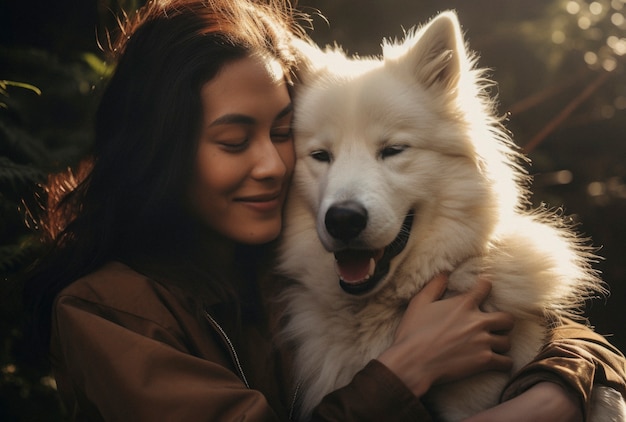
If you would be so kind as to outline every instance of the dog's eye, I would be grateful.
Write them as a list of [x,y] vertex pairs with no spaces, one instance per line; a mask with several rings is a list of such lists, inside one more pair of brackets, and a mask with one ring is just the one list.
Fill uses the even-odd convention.
[[324,162],[330,162],[331,160],[331,155],[328,151],[324,150],[317,150],[310,153],[310,156],[317,161]]
[[407,145],[391,145],[393,146],[388,146],[381,149],[380,153],[380,157],[383,159],[402,153],[403,151],[407,149]]

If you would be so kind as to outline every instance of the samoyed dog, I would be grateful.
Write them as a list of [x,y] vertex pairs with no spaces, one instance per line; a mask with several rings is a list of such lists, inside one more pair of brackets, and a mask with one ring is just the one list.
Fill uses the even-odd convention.
[[[538,353],[550,324],[576,312],[587,298],[603,293],[603,287],[590,266],[593,256],[558,214],[545,210],[528,210],[528,193],[520,156],[494,113],[494,104],[486,90],[490,85],[466,48],[455,12],[444,12],[420,29],[409,32],[403,41],[384,42],[381,58],[348,58],[338,47],[322,51],[311,45],[302,45],[307,57],[295,95],[296,107],[295,125],[297,163],[279,253],[279,271],[291,281],[283,296],[287,318],[281,337],[295,346],[295,366],[301,419],[306,419],[324,395],[348,383],[367,362],[389,347],[408,301],[436,274],[450,271],[449,290],[464,291],[472,286],[478,273],[486,274],[494,286],[485,306],[510,312],[516,317],[510,353],[518,370]],[[443,420],[456,421],[495,405],[509,376],[502,373],[488,373],[433,389],[426,398]],[[626,421],[624,400],[615,390],[598,386],[594,392],[593,421]]]

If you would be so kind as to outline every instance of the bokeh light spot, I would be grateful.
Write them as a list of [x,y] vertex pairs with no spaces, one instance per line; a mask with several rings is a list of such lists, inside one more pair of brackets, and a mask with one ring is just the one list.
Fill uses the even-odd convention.
[[558,30],[554,30],[551,37],[553,43],[557,44],[561,44],[566,41],[566,37],[563,31]]
[[575,1],[569,1],[566,5],[566,11],[571,14],[573,15],[577,14],[580,10],[580,5]]
[[587,187],[588,194],[592,196],[598,196],[602,195],[606,192],[606,188],[604,183],[600,182],[591,182]]
[[602,61],[602,68],[607,71],[612,71],[616,69],[617,67],[617,62],[615,58],[613,57],[608,57]]
[[605,105],[601,107],[600,112],[601,117],[605,119],[609,119],[615,116],[615,108],[611,105]]
[[625,110],[626,108],[626,96],[619,96],[614,99],[614,105],[616,109],[621,110]]
[[601,3],[597,2],[593,2],[589,5],[589,9],[592,14],[598,16],[596,15],[600,15],[603,11],[603,6]]
[[622,13],[613,13],[611,16],[611,21],[613,24],[614,25],[618,27],[622,26],[626,20],[626,19]]
[[578,19],[578,25],[581,29],[585,30],[590,28],[589,27],[591,26],[591,21],[588,17],[584,16],[583,16]]
[[597,64],[598,60],[598,56],[593,52],[589,51],[584,54],[584,61],[589,65],[593,65]]

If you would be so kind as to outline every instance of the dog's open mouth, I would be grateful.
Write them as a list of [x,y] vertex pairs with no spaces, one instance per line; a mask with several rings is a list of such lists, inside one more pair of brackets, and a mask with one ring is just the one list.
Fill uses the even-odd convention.
[[365,293],[371,290],[388,274],[391,260],[401,252],[405,247],[408,241],[413,221],[414,212],[410,211],[406,216],[397,237],[387,246],[383,249],[373,250],[368,250],[346,249],[335,253],[335,265],[341,288],[347,293],[356,295]]

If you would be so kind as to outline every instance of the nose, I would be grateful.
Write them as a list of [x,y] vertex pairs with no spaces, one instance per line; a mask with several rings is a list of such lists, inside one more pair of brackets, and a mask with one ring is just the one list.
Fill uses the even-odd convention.
[[328,210],[325,217],[325,225],[328,232],[331,236],[346,243],[355,238],[365,229],[368,219],[368,214],[366,209],[360,203],[353,201],[344,201],[331,206]]
[[252,170],[252,177],[259,180],[268,179],[279,179],[284,177],[287,173],[287,166],[276,145],[269,139],[263,141],[260,146],[257,159]]

